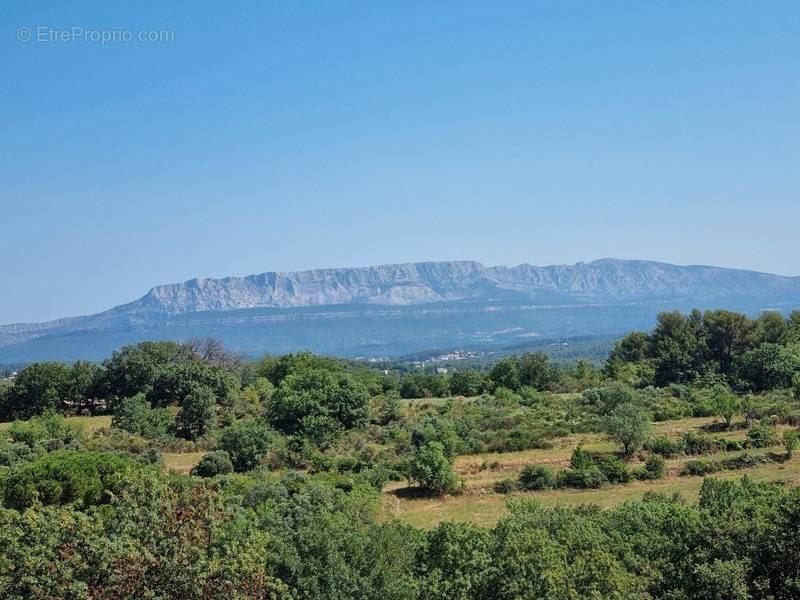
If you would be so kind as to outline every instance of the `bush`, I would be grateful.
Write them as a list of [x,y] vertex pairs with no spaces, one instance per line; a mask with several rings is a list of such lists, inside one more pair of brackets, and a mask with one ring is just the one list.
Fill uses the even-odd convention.
[[525,490],[540,490],[551,489],[556,486],[557,480],[555,473],[551,468],[541,465],[527,465],[522,470],[518,478],[520,487]]
[[442,445],[437,442],[429,442],[419,448],[411,462],[409,470],[409,478],[418,484],[421,489],[432,495],[441,495],[456,492],[457,478],[453,470],[451,458],[447,456]]
[[510,478],[506,478],[495,482],[493,486],[493,490],[497,493],[501,494],[505,494],[510,493],[517,490],[518,486],[518,482]]
[[205,454],[197,464],[192,469],[190,474],[201,477],[213,477],[217,475],[230,473],[234,471],[234,467],[227,452],[222,450]]
[[793,453],[800,443],[800,433],[796,430],[785,430],[783,434],[782,442],[786,452],[787,461],[791,459],[793,455]]
[[766,425],[755,425],[748,433],[748,438],[754,448],[765,448],[778,444],[778,437],[776,432],[773,428]]
[[15,421],[8,430],[8,435],[12,442],[24,443],[32,448],[43,444],[49,440],[55,440],[61,443],[59,447],[80,444],[84,438],[83,430],[81,426],[67,421],[63,416],[52,411],[48,411],[41,415],[33,417],[27,421]]
[[632,476],[629,470],[621,460],[613,456],[602,456],[595,460],[595,464],[605,477],[609,483],[619,483],[623,484],[631,481]]
[[35,455],[31,447],[26,444],[19,442],[0,442],[0,466],[12,467],[22,463],[27,462],[33,459]]
[[689,431],[681,435],[685,453],[689,455],[697,455],[708,454],[718,449],[716,442],[709,436],[693,431]]
[[664,477],[666,469],[665,459],[659,455],[651,455],[645,463],[645,471],[648,476],[647,479],[660,479]]
[[628,385],[617,383],[607,386],[588,389],[583,392],[582,397],[583,403],[597,407],[601,414],[608,414],[620,405],[633,403],[635,399],[634,392]]
[[559,484],[562,487],[568,487],[580,489],[597,489],[607,484],[608,480],[603,472],[597,466],[593,465],[582,469],[568,469],[562,472],[560,477]]
[[696,460],[691,460],[686,463],[681,472],[681,475],[696,476],[704,475],[715,472],[717,470],[714,464],[705,460],[698,459]]
[[254,468],[268,452],[274,441],[275,437],[271,429],[258,419],[247,419],[235,422],[221,432],[219,443],[219,448],[227,453],[234,468],[237,472],[244,472]]
[[4,477],[1,484],[4,505],[9,508],[26,509],[38,500],[44,504],[74,504],[79,508],[106,503],[125,486],[131,483],[130,476],[137,467],[135,462],[120,455],[102,452],[84,452],[64,451],[43,455],[33,461],[15,468]]
[[679,440],[672,440],[668,437],[660,437],[652,438],[644,444],[644,448],[649,451],[665,458],[673,458],[683,453],[684,451],[684,444]]
[[575,470],[582,470],[590,468],[594,466],[594,462],[591,456],[583,447],[579,445],[573,451],[570,461],[570,466]]

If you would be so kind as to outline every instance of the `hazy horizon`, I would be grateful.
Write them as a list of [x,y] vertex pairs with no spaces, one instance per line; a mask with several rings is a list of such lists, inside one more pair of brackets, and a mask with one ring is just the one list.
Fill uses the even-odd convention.
[[358,269],[385,265],[425,263],[430,262],[477,262],[486,267],[495,267],[499,266],[514,267],[526,264],[537,267],[560,266],[570,266],[582,263],[590,263],[605,260],[637,261],[663,263],[689,267],[716,267],[737,270],[746,270],[789,277],[799,277],[795,275],[787,275],[765,271],[759,271],[734,267],[727,267],[697,263],[678,264],[660,260],[635,258],[627,259],[621,259],[617,257],[600,257],[588,260],[580,260],[570,263],[536,263],[529,261],[523,261],[516,263],[489,263],[485,261],[465,258],[457,259],[446,259],[434,261],[403,261],[396,263],[356,264],[328,267],[311,267],[307,269],[288,270],[284,269],[270,269],[248,273],[234,273],[211,277],[195,276],[180,280],[155,283],[131,297],[123,300],[113,305],[103,307],[97,310],[72,314],[64,314],[48,319],[30,321],[0,322],[1,325],[30,322],[44,322],[64,318],[94,314],[137,300],[143,296],[152,289],[160,286],[185,283],[194,280],[234,278],[244,278],[270,272],[281,272],[288,273],[319,270]]

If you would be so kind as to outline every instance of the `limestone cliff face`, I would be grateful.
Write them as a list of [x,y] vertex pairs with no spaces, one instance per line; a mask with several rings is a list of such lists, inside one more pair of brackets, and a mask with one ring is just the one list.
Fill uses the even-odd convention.
[[183,283],[155,287],[140,300],[127,306],[134,310],[140,306],[172,314],[263,307],[286,308],[346,304],[374,304],[400,306],[462,300],[487,300],[510,295],[535,300],[543,295],[581,302],[631,301],[648,299],[689,298],[706,299],[739,295],[751,296],[800,290],[800,279],[746,271],[699,266],[684,267],[654,262],[605,259],[589,263],[540,267],[525,264],[514,267],[487,267],[472,261],[399,264],[360,268],[323,269],[299,272],[269,272],[257,275],[219,279],[196,279]]
[[[617,306],[658,302],[661,308],[694,306],[721,307],[750,311],[773,306],[787,309],[800,307],[800,278],[704,266],[679,266],[656,262],[605,259],[592,262],[541,267],[529,265],[487,267],[475,261],[429,262],[291,272],[270,272],[242,277],[202,279],[154,287],[140,299],[94,315],[61,319],[44,323],[0,325],[0,347],[33,343],[44,357],[48,346],[73,344],[75,336],[90,332],[111,332],[105,336],[111,338],[178,335],[176,321],[180,319],[185,331],[191,321],[191,335],[227,335],[229,330],[213,330],[210,324],[221,327],[222,321],[243,331],[253,323],[241,311],[271,309],[289,317],[290,309],[326,310],[336,306],[337,318],[345,318],[354,325],[378,318],[382,311],[418,308],[431,314],[468,310],[493,310],[501,304],[523,307],[588,306]],[[455,321],[444,316],[437,324],[445,340]],[[518,327],[517,317],[508,317],[497,322],[498,329]],[[623,309],[615,319],[617,329],[628,328]],[[287,347],[291,347],[293,330],[287,332]],[[305,315],[306,322],[322,316]],[[304,332],[310,335],[314,326]]]

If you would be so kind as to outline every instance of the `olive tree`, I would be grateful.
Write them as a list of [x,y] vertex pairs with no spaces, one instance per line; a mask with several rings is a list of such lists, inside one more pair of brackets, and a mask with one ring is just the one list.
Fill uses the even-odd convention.
[[650,423],[649,416],[643,408],[633,403],[624,403],[615,408],[605,419],[605,430],[609,437],[622,445],[624,455],[629,456],[644,443],[650,431]]

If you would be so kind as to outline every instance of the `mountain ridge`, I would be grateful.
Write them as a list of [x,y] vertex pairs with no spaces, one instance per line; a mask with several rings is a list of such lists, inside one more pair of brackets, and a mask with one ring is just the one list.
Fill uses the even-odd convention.
[[[487,310],[503,306],[509,325],[515,326],[515,319],[536,324],[517,314],[526,307],[591,307],[653,303],[666,306],[719,305],[741,310],[775,307],[793,307],[800,303],[800,277],[790,277],[746,270],[699,265],[683,266],[654,261],[605,258],[589,262],[544,266],[523,263],[515,266],[487,266],[471,260],[405,263],[286,272],[272,271],[240,277],[190,279],[184,282],[154,286],[140,298],[99,313],[44,322],[0,325],[0,348],[8,348],[38,340],[39,347],[46,348],[48,336],[68,347],[65,337],[100,335],[96,332],[125,332],[134,338],[138,335],[204,335],[204,322],[212,329],[224,323],[237,323],[240,329],[256,318],[262,325],[263,345],[269,347],[268,319],[305,320],[295,328],[307,332],[297,337],[295,346],[302,347],[315,336],[309,321],[331,318],[332,310],[354,313],[352,319],[381,314],[381,307],[391,308],[392,319],[407,319],[418,306],[433,314]],[[463,316],[457,329],[458,335],[483,335],[478,331],[469,334],[470,325]],[[377,320],[376,325],[395,328],[396,322]],[[293,331],[285,330],[286,344],[292,347]],[[230,338],[238,339],[247,334],[237,330]],[[440,322],[443,333],[454,325]],[[391,335],[386,332],[384,345],[391,345]],[[358,347],[361,342],[353,339],[348,347]],[[263,310],[271,315],[266,321]]]

